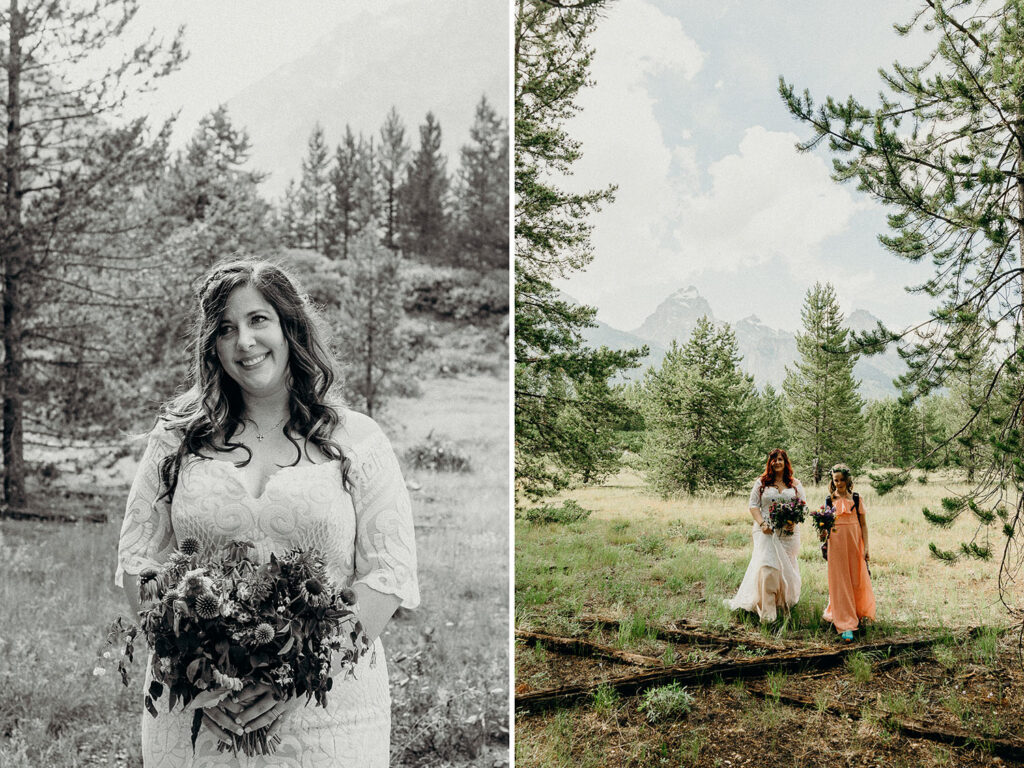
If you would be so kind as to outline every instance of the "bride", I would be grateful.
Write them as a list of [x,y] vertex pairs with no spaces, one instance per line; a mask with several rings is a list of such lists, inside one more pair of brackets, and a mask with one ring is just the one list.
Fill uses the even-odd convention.
[[[314,311],[285,272],[268,262],[238,261],[214,267],[200,286],[190,389],[168,404],[150,439],[129,497],[119,545],[117,575],[135,612],[138,574],[163,562],[181,539],[192,537],[209,551],[230,540],[251,539],[261,560],[294,547],[319,550],[327,560],[329,572],[339,586],[350,586],[357,596],[359,617],[374,646],[349,677],[336,677],[326,708],[310,705],[302,698],[276,700],[267,686],[250,684],[237,697],[206,708],[197,742],[191,734],[192,713],[162,708],[157,717],[142,716],[142,747],[144,768],[326,768],[342,764],[384,768],[389,760],[390,704],[387,668],[379,636],[399,605],[412,609],[419,602],[412,513],[397,459],[384,433],[370,418],[343,407],[333,395],[334,365]],[[249,758],[217,749],[237,734],[266,726],[282,740],[274,755]]]
[[731,610],[741,609],[757,613],[763,622],[773,622],[780,610],[784,613],[799,600],[801,581],[797,560],[800,547],[799,532],[793,528],[774,532],[768,521],[767,512],[773,502],[780,501],[806,500],[802,486],[794,477],[787,453],[781,449],[774,449],[769,454],[765,471],[753,484],[749,502],[749,510],[754,522],[752,530],[753,548],[751,559],[741,584],[735,596],[725,602]]

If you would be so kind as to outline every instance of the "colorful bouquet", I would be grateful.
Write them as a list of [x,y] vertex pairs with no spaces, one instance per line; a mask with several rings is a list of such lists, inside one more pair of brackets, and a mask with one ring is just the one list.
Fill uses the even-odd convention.
[[782,535],[788,536],[793,534],[796,525],[805,519],[806,504],[801,498],[790,501],[775,501],[769,507],[767,516],[770,527]]
[[[369,641],[354,612],[355,594],[351,589],[336,589],[329,580],[323,556],[315,550],[293,549],[281,555],[270,554],[269,562],[260,565],[248,557],[252,542],[230,542],[212,557],[200,557],[198,541],[185,538],[163,567],[140,573],[140,627],[152,652],[152,681],[145,697],[146,708],[154,717],[158,715],[154,703],[167,691],[169,706],[193,707],[192,744],[194,749],[202,719],[202,708],[211,706],[250,683],[266,683],[277,698],[304,696],[323,707],[332,684],[332,654],[343,672],[350,672],[369,647]],[[267,740],[267,727],[235,737],[233,745],[219,744],[219,750],[243,751],[246,755],[271,754],[280,740],[277,736]],[[128,684],[125,660],[132,661],[137,626],[125,628],[126,644],[119,667],[124,683]]]
[[816,511],[810,513],[814,525],[819,537],[822,542],[821,547],[822,557],[827,560],[828,539],[829,535],[835,524],[835,516],[834,509],[828,505],[824,505]]

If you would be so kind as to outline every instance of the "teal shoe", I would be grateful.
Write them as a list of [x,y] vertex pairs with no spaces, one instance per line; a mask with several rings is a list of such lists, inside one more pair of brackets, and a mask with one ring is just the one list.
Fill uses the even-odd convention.
[[844,641],[848,642],[852,642],[853,638],[854,638],[854,634],[852,630],[848,630],[841,633],[841,637]]

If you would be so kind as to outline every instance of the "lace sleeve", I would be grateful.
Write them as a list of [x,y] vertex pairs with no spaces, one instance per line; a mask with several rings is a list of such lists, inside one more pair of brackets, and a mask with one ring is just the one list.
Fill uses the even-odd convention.
[[794,481],[795,490],[796,494],[796,498],[805,502],[807,501],[803,486],[799,481],[795,480]]
[[369,432],[352,451],[352,464],[350,475],[356,518],[355,561],[355,580],[378,592],[395,595],[400,598],[402,608],[416,608],[420,601],[416,569],[416,552],[411,504],[396,456],[387,438],[373,422],[363,417],[370,424]]
[[136,575],[148,567],[159,565],[176,544],[170,514],[170,504],[167,499],[156,501],[161,492],[161,485],[158,466],[161,459],[175,449],[174,439],[159,423],[150,434],[147,445],[130,490],[119,540],[115,581],[118,586],[123,586],[123,577],[125,573]]
[[761,498],[761,489],[762,483],[759,477],[754,483],[752,489],[749,501],[748,508],[760,508]]

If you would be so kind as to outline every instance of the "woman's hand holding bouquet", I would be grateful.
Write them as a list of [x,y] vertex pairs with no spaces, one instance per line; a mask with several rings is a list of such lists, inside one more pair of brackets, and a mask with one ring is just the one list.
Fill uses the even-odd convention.
[[[211,557],[200,557],[200,546],[194,539],[185,539],[162,567],[140,573],[140,627],[153,653],[150,685],[145,700],[148,711],[156,717],[155,703],[167,689],[169,709],[178,704],[195,711],[192,726],[192,747],[204,722],[221,740],[220,748],[251,755],[272,753],[278,741],[275,734],[280,718],[304,699],[324,707],[332,684],[332,656],[338,669],[349,673],[370,645],[354,610],[356,594],[350,589],[336,589],[329,580],[324,559],[316,550],[291,550],[260,565],[248,557],[252,542],[230,542]],[[124,657],[131,661],[137,628],[128,628]],[[127,684],[123,658],[119,666]]]

